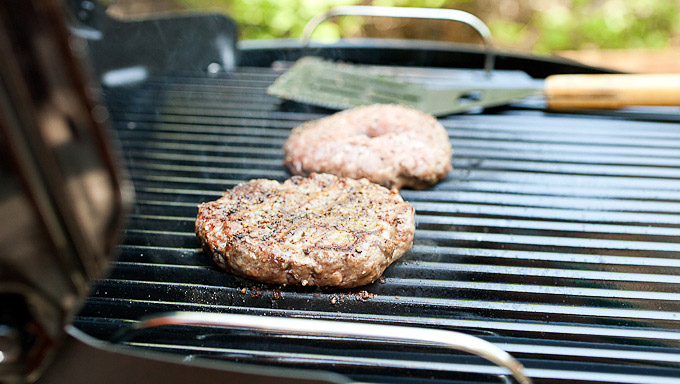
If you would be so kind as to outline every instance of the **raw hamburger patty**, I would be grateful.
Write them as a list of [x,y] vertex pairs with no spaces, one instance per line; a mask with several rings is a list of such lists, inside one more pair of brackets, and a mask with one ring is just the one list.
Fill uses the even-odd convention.
[[447,134],[442,125],[433,117],[425,113],[406,106],[382,104],[353,108],[327,117],[305,123],[294,129],[284,145],[284,164],[293,174],[306,175],[312,172],[323,172],[356,179],[365,178],[389,188],[409,187],[419,189],[433,185],[442,179],[452,170],[451,159],[453,151]]
[[199,205],[195,234],[204,251],[212,257],[218,265],[234,273],[268,283],[347,287],[353,287],[373,282],[381,276],[385,268],[411,248],[415,229],[413,207],[402,199],[396,190],[388,190],[365,179],[355,180],[327,174],[311,174],[309,178],[295,176],[281,184],[277,181],[258,179],[243,183],[228,191],[218,200]]

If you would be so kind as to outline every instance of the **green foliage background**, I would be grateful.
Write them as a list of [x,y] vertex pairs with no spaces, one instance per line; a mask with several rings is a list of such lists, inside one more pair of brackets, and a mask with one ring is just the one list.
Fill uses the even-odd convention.
[[[522,10],[512,18],[507,18],[499,8],[502,1],[440,0],[202,0],[177,0],[182,6],[192,9],[215,9],[227,12],[241,24],[242,39],[253,39],[298,37],[307,21],[315,15],[338,5],[367,5],[459,8],[470,11],[478,15],[489,25],[498,45],[541,52],[590,48],[661,48],[680,43],[680,0],[518,0],[508,5]],[[326,39],[362,35],[362,19],[355,17],[344,17],[322,24],[314,34],[315,38]]]

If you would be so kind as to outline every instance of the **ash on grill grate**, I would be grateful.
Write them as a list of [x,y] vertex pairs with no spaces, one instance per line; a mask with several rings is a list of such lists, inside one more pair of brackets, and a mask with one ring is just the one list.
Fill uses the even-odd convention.
[[[494,342],[520,359],[537,382],[670,382],[680,376],[680,259],[680,132],[674,124],[585,116],[552,114],[524,108],[493,115],[456,115],[443,120],[454,146],[454,170],[443,183],[427,191],[401,191],[418,212],[415,244],[411,252],[387,270],[383,282],[346,292],[298,288],[273,289],[224,273],[198,251],[193,229],[197,203],[212,200],[240,181],[260,177],[285,180],[281,147],[291,128],[321,114],[284,111],[264,91],[277,74],[264,68],[245,68],[228,77],[207,79],[196,75],[156,78],[137,88],[107,90],[107,98],[139,198],[120,247],[121,256],[109,278],[100,282],[75,324],[104,340],[127,322],[155,312],[182,310],[246,313],[422,326],[463,331]],[[409,345],[388,345],[372,342],[325,338],[276,337],[205,328],[188,328],[182,332],[159,330],[143,334],[133,345],[197,357],[330,370],[343,373],[356,380],[379,382],[499,382],[498,369],[476,358]],[[363,289],[370,295],[361,301],[351,297]]]

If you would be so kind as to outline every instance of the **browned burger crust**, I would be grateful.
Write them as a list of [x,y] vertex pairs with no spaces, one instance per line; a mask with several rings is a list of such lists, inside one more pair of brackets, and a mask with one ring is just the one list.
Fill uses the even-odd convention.
[[312,172],[323,172],[356,179],[365,178],[389,188],[409,187],[420,189],[436,184],[452,170],[451,159],[453,151],[444,127],[433,117],[425,113],[406,106],[383,104],[377,104],[352,109],[337,113],[328,117],[305,123],[294,129],[284,145],[284,164],[293,174],[306,175]]
[[404,201],[396,190],[389,190],[365,179],[356,180],[325,174],[313,174],[308,178],[295,176],[281,184],[277,181],[258,179],[243,183],[226,192],[219,200],[199,205],[196,223],[196,236],[202,248],[219,266],[236,274],[269,283],[345,287],[354,287],[374,282],[392,262],[400,257],[412,247],[415,227],[413,207]]

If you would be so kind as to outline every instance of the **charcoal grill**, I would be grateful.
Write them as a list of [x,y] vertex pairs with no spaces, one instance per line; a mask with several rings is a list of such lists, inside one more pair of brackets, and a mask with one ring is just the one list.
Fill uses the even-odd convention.
[[[242,314],[432,328],[464,332],[494,343],[518,358],[536,383],[667,383],[680,381],[680,260],[680,153],[677,109],[634,109],[623,111],[557,113],[546,111],[541,100],[519,102],[507,107],[439,119],[449,134],[454,150],[454,169],[443,182],[426,191],[403,190],[401,195],[415,207],[417,227],[413,249],[388,269],[381,281],[365,287],[339,291],[262,285],[225,273],[200,251],[193,232],[197,204],[215,199],[239,182],[253,178],[286,179],[281,146],[292,128],[305,121],[325,116],[331,111],[285,102],[266,94],[266,88],[280,75],[279,62],[294,60],[310,52],[293,41],[242,43],[236,67],[225,71],[155,71],[139,84],[103,88],[124,161],[137,193],[111,274],[97,284],[73,326],[99,340],[109,340],[123,328],[145,316],[176,311]],[[171,326],[142,331],[124,343],[140,351],[159,351],[178,355],[186,361],[216,361],[336,372],[356,382],[397,383],[507,383],[504,371],[475,356],[435,349],[424,345],[326,336],[278,335],[208,326]],[[361,63],[442,68],[481,68],[484,52],[473,47],[453,47],[433,43],[366,40],[310,48],[315,55]],[[497,68],[524,70],[536,78],[558,73],[608,72],[562,60],[500,54],[496,58]]]

